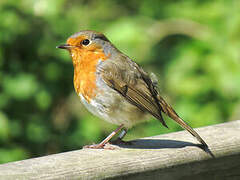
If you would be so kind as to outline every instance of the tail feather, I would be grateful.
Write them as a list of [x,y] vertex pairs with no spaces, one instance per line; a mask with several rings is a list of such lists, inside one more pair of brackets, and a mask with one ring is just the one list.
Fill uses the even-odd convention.
[[191,128],[184,120],[180,118],[171,106],[167,104],[165,100],[161,97],[160,96],[158,97],[161,107],[162,107],[162,111],[176,122],[183,128],[185,129],[195,137],[196,137],[196,138],[203,146],[208,147],[208,146],[205,142],[196,131]]

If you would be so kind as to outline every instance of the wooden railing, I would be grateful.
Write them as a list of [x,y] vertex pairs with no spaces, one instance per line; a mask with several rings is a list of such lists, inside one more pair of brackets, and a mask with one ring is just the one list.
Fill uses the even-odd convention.
[[198,146],[194,138],[188,133],[184,131],[146,138],[135,140],[132,145],[125,147],[119,147],[114,150],[102,150],[86,149],[63,153],[15,162],[3,164],[0,165],[0,180],[16,179],[20,180],[37,179],[45,180],[46,179],[64,179],[68,180],[77,179],[131,179],[152,180],[156,179],[165,180],[176,179],[193,180],[205,180],[240,179],[240,120],[196,129],[196,130],[209,145],[209,149],[205,151]]

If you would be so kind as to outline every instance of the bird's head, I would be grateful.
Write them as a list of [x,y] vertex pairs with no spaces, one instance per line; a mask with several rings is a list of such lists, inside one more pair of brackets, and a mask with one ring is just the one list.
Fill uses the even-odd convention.
[[89,101],[88,97],[94,96],[94,90],[96,87],[96,78],[95,76],[97,64],[101,61],[107,60],[111,55],[115,48],[113,46],[105,36],[101,33],[93,31],[81,31],[74,34],[68,38],[66,44],[60,45],[56,47],[58,48],[65,49],[69,51],[72,58],[74,69],[74,86],[77,94],[81,93]]
[[74,34],[68,38],[66,44],[63,44],[56,47],[58,48],[65,49],[69,51],[72,56],[83,53],[95,53],[104,52],[106,56],[109,52],[108,50],[111,49],[111,45],[112,46],[108,39],[101,33],[93,31],[81,31]]

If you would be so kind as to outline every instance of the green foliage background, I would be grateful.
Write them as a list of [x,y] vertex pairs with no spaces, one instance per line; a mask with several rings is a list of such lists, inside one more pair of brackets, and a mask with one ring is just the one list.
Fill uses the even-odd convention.
[[[107,123],[88,113],[82,105],[74,92],[72,80],[73,70],[70,58],[68,53],[54,48],[59,44],[64,43],[68,36],[80,30],[90,29],[103,32],[120,50],[128,55],[150,72],[154,72],[158,76],[161,92],[165,98],[188,123],[195,127],[199,127],[239,119],[240,115],[240,15],[239,11],[240,1],[236,0],[217,0],[213,1],[185,0],[174,1],[136,0],[123,1],[117,0],[87,0],[0,0],[0,163],[12,161],[82,148],[83,145],[98,142],[116,127]],[[125,139],[132,139],[180,130],[182,129],[169,119],[165,118],[171,130],[162,127],[160,123],[152,118],[149,122],[138,126],[130,131]]]

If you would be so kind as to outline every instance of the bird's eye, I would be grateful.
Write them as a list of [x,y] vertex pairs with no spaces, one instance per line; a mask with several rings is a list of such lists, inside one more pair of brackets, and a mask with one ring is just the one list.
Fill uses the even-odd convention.
[[90,43],[90,40],[86,39],[84,39],[81,43],[86,46],[87,45]]

